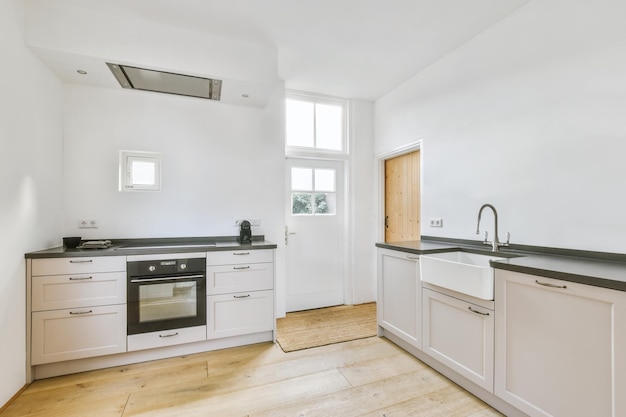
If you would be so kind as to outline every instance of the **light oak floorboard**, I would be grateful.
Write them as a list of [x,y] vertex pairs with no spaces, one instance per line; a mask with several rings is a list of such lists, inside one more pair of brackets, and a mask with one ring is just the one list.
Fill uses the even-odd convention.
[[111,417],[143,416],[148,417],[192,416],[249,417],[292,416],[296,417],[343,416],[395,417],[400,416],[491,417],[501,415],[484,403],[445,378],[384,338],[374,337],[287,353],[271,342],[94,371],[37,381],[32,384],[1,413],[0,417],[72,417],[76,416]]

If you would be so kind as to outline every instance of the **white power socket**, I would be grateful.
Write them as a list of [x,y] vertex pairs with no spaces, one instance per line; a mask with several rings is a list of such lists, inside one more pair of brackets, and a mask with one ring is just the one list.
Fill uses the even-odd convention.
[[97,220],[93,219],[83,219],[79,220],[78,227],[81,229],[99,228],[99,224]]
[[430,227],[443,227],[443,220],[440,218],[431,218],[430,221]]

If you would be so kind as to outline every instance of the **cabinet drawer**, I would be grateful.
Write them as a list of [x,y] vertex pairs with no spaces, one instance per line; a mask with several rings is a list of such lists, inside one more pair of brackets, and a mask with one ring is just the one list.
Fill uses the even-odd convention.
[[274,258],[273,249],[260,249],[258,250],[233,250],[227,251],[207,252],[207,266],[218,265],[225,265],[242,263],[246,264],[251,263],[274,262]]
[[126,304],[120,305],[76,309],[58,310],[32,313],[32,361],[33,365],[126,352]]
[[44,276],[32,277],[32,310],[35,311],[109,305],[126,303],[126,274],[122,272],[115,272],[111,273],[80,274],[66,275]]
[[32,276],[51,275],[59,275],[81,273],[109,272],[126,271],[126,257],[122,256],[105,256],[101,257],[83,257],[61,258],[34,259],[32,262]]
[[252,291],[273,289],[274,274],[273,263],[258,263],[256,264],[246,264],[215,266],[207,267],[207,294],[224,294],[245,291]]
[[177,329],[131,335],[128,336],[128,351],[134,351],[169,346],[206,340],[207,326],[196,326],[181,329]]
[[207,338],[209,339],[270,331],[274,330],[274,305],[273,290],[261,291],[231,294],[208,296],[207,303]]

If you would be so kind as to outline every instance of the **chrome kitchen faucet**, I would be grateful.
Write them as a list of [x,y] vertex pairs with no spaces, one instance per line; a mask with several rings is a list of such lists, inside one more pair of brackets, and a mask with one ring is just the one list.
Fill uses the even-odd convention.
[[492,251],[497,253],[499,246],[509,246],[510,235],[507,231],[507,238],[506,243],[500,243],[498,236],[498,215],[496,210],[494,206],[490,204],[483,204],[480,209],[478,215],[476,234],[480,234],[479,228],[481,217],[482,212],[486,207],[490,208],[493,212],[494,216],[494,237],[492,242],[487,241],[488,234],[485,230],[485,236],[483,244],[487,244],[492,245]]

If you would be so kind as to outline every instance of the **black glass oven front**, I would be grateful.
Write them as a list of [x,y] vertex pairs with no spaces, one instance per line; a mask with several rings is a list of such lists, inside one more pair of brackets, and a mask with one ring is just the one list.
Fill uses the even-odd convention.
[[205,325],[206,321],[206,258],[191,258],[177,259],[135,261],[127,263],[127,331],[128,335]]

